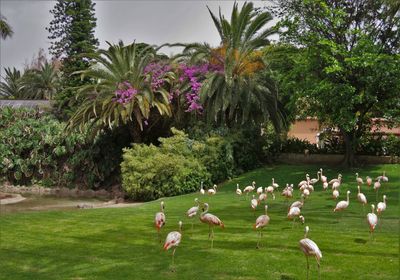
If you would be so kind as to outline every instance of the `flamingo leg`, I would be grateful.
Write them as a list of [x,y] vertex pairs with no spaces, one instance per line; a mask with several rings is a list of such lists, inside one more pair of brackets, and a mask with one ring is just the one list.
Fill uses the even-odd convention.
[[213,244],[214,236],[213,228],[211,226],[211,250],[213,248]]
[[261,236],[261,231],[259,231],[258,234],[258,239],[256,248],[259,249],[260,248],[259,244]]
[[306,256],[307,264],[307,278],[306,279],[308,280],[309,278],[309,263],[308,256]]
[[209,225],[209,233],[208,237],[210,240],[211,236],[211,225]]
[[318,271],[318,279],[320,280],[320,264],[318,260],[317,259]]
[[174,256],[176,248],[177,247],[175,247],[172,254],[172,266],[171,270],[174,271],[175,271],[174,264]]
[[293,219],[292,228],[293,230],[295,223],[295,217]]

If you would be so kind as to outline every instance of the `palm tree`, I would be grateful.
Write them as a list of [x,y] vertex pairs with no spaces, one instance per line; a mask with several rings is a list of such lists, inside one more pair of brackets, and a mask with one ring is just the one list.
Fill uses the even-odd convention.
[[11,37],[13,33],[13,31],[11,27],[7,22],[7,20],[4,16],[0,14],[0,36],[2,39],[6,39],[7,37]]
[[12,68],[4,68],[5,74],[3,78],[3,80],[0,84],[0,97],[4,98],[15,99],[21,99],[26,98],[26,97],[23,80],[23,76],[20,71],[15,68],[11,69]]
[[56,70],[52,63],[46,61],[44,64],[39,66],[39,69],[31,69],[27,70],[24,76],[23,83],[25,86],[26,94],[27,98],[32,99],[47,99],[52,100],[57,91],[60,87],[60,74],[58,70]]
[[[86,99],[69,121],[68,128],[80,127],[81,129],[86,123],[97,130],[107,126],[111,127],[123,124],[128,124],[134,142],[140,142],[143,125],[150,116],[150,112],[154,112],[163,115],[171,115],[171,110],[169,100],[169,92],[162,88],[154,89],[149,81],[151,78],[151,73],[145,73],[145,67],[156,58],[156,53],[154,49],[150,47],[141,48],[139,49],[135,43],[125,46],[121,42],[116,45],[109,44],[108,50],[100,50],[95,54],[87,56],[95,62],[86,70],[78,72],[82,77],[90,77],[95,83],[81,86],[78,90],[78,94],[86,94]],[[162,78],[167,81],[172,78],[173,73],[168,73]]]
[[244,3],[240,11],[238,8],[238,4],[234,2],[230,23],[219,11],[219,16],[214,15],[208,7],[209,12],[221,39],[219,48],[213,48],[206,44],[195,43],[185,45],[183,56],[190,57],[191,63],[209,63],[213,68],[221,70],[210,72],[206,77],[200,91],[200,97],[206,108],[205,112],[210,120],[214,120],[218,122],[224,122],[230,126],[236,123],[242,124],[251,121],[258,123],[271,119],[276,129],[279,129],[282,117],[277,105],[277,90],[275,84],[271,79],[266,66],[263,61],[260,49],[270,43],[268,37],[276,32],[276,28],[265,28],[266,24],[273,18],[269,12],[255,9],[252,3]]

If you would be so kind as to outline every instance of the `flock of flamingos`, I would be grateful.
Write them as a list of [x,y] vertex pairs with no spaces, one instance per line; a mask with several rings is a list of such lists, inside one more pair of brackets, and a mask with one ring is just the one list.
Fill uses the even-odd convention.
[[[306,174],[306,180],[301,181],[298,185],[301,195],[301,200],[293,202],[288,208],[287,218],[295,222],[296,216],[304,225],[305,219],[301,214],[301,209],[306,199],[314,190],[314,185],[321,180],[323,189],[326,191],[331,184],[332,198],[336,200],[339,196],[339,191],[342,181],[342,176],[340,173],[337,178],[328,181],[327,177],[323,175],[323,171],[321,168],[317,173],[317,178],[310,179],[309,174]],[[250,202],[250,207],[255,211],[262,201],[265,203],[265,214],[258,217],[253,225],[254,229],[259,230],[257,245],[257,249],[262,235],[262,231],[269,223],[270,219],[267,213],[268,206],[265,202],[270,194],[275,201],[275,192],[279,186],[272,177],[272,184],[264,188],[260,187],[256,188],[255,182],[241,190],[237,183],[236,193],[239,197],[246,193],[246,197],[255,191]],[[211,249],[213,246],[214,235],[213,226],[219,226],[224,228],[224,223],[215,215],[208,213],[209,208],[209,204],[201,202],[196,198],[195,200],[196,206],[190,208],[186,213],[187,217],[194,218],[198,213],[201,208],[202,212],[199,218],[202,223],[208,224],[209,228],[209,239],[211,239]],[[307,260],[307,280],[309,275],[309,264],[308,257],[314,256],[318,266],[318,274],[320,278],[320,262],[322,254],[317,244],[312,240],[306,237],[310,228],[306,225],[304,238],[299,241],[300,248],[305,255]],[[164,246],[164,250],[168,250],[173,247],[172,260],[172,267],[174,267],[174,257],[175,251],[181,241],[182,235],[182,221],[179,221],[179,231],[173,231],[168,234]],[[155,225],[161,243],[160,231],[165,224],[166,218],[164,211],[164,202],[161,200],[161,211],[155,214]],[[367,186],[373,186],[377,196],[382,182],[388,182],[388,178],[383,171],[383,175],[379,176],[374,180],[367,176],[366,181]],[[371,237],[378,222],[378,216],[374,213],[375,205],[371,204],[372,212],[367,214],[367,221],[369,225]],[[365,195],[361,193],[360,186],[364,184],[364,180],[356,173],[356,181],[358,185],[358,191],[357,198],[364,208],[367,203],[367,199]],[[336,212],[345,210],[349,205],[349,199],[350,191],[347,191],[347,200],[339,201],[333,211]],[[294,186],[287,184],[281,193],[287,201],[293,197]],[[205,191],[201,182],[200,194],[216,195],[217,191],[217,185]],[[383,195],[383,202],[379,202],[377,206],[377,214],[380,215],[386,208],[386,195]]]

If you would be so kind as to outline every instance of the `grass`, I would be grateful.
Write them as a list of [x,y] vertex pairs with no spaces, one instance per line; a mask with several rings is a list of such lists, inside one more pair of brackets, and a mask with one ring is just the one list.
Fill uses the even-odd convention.
[[[0,279],[306,279],[306,260],[298,245],[298,241],[303,238],[304,226],[296,224],[294,228],[286,218],[286,204],[280,194],[275,201],[268,201],[270,222],[264,233],[261,249],[256,249],[257,234],[252,228],[255,218],[250,208],[250,201],[235,196],[236,182],[243,187],[255,180],[258,186],[270,184],[272,176],[281,187],[287,183],[297,184],[308,173],[315,178],[318,166],[300,166],[280,165],[265,167],[243,175],[222,185],[215,197],[201,197],[198,193],[165,199],[167,223],[162,233],[164,239],[167,233],[178,228],[178,221],[182,220],[184,224],[183,239],[175,254],[176,272],[170,271],[171,251],[162,251],[153,223],[155,213],[159,211],[159,201],[150,202],[134,208],[97,209],[17,213],[0,215]],[[302,212],[310,229],[309,237],[317,243],[322,252],[321,275],[323,279],[399,279],[399,228],[398,207],[400,172],[400,165],[380,165],[345,171],[326,168],[324,172],[328,179],[335,177],[339,171],[344,175],[339,199],[344,201],[346,189],[351,189],[350,205],[339,220],[332,210],[337,203],[331,199],[331,192],[324,192],[320,183],[316,184],[315,191],[306,202]],[[379,197],[380,202],[384,193],[388,196],[387,208],[380,220],[375,233],[375,240],[370,240],[368,226],[360,204],[356,200],[357,187],[354,173],[358,171],[363,178],[368,175],[374,177],[380,175],[385,169],[390,181],[383,184]],[[191,221],[185,217],[186,210],[192,206],[195,197],[210,203],[210,212],[220,217],[225,224],[225,229],[215,228],[214,250],[209,248],[208,227],[196,219],[193,233],[191,230]],[[369,203],[375,203],[375,192],[364,186],[361,191],[367,196]],[[310,259],[311,266],[310,279],[317,279],[317,267],[314,259]],[[258,206],[256,216],[263,214],[263,207]],[[300,196],[296,187],[295,198]],[[368,205],[365,212],[371,212]]]

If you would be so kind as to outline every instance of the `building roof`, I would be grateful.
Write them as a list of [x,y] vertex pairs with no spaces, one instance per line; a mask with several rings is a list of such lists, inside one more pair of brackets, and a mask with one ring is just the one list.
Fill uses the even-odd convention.
[[0,108],[6,107],[19,108],[34,108],[45,109],[49,109],[51,108],[51,104],[49,100],[15,100],[8,99],[4,100],[0,100]]

